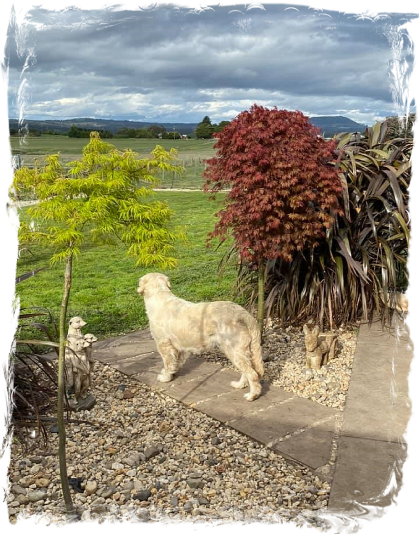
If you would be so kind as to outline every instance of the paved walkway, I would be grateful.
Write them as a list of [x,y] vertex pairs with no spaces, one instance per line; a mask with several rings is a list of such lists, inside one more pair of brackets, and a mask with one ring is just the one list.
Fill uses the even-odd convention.
[[[181,402],[206,414],[272,448],[288,458],[314,469],[320,468],[329,462],[331,446],[334,435],[335,421],[338,411],[299,397],[279,387],[272,386],[266,381],[262,381],[262,396],[252,402],[246,401],[243,396],[246,390],[236,390],[230,386],[230,382],[239,378],[239,373],[194,356],[189,357],[172,382],[162,383],[157,381],[157,377],[162,367],[162,362],[149,331],[142,331],[97,343],[94,355],[97,360],[111,365],[120,371]],[[305,433],[306,438],[302,439],[301,432]]]
[[359,333],[349,391],[344,411],[344,421],[338,445],[338,453],[329,502],[329,510],[360,515],[365,513],[364,505],[383,507],[391,504],[402,483],[402,467],[407,455],[407,446],[404,435],[411,415],[411,405],[408,394],[408,378],[413,349],[407,327],[402,320],[395,318],[394,327],[390,330],[383,331],[380,322],[362,326]]
[[[341,432],[338,430],[342,412],[300,397],[262,380],[262,397],[250,403],[243,398],[244,390],[234,390],[229,383],[238,379],[239,373],[194,356],[190,356],[173,381],[165,384],[156,380],[163,364],[148,330],[138,332],[96,343],[94,354],[95,358],[187,405],[208,415],[268,446],[293,462],[307,466],[332,483],[329,510],[357,513],[362,510],[354,501],[382,506],[391,503],[391,496],[381,496],[387,485],[393,468],[403,464],[406,454],[406,446],[402,438],[411,413],[407,390],[407,379],[412,352],[406,330],[399,341],[394,333],[383,333],[380,323],[374,323],[370,329],[367,324],[361,327],[355,356],[354,365]],[[334,475],[331,467],[338,445],[337,460]],[[395,479],[400,483],[400,468]],[[397,328],[406,328],[401,322]]]

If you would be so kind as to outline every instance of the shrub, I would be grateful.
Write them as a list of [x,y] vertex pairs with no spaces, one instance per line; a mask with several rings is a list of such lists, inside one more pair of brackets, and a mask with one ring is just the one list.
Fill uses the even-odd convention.
[[[330,226],[325,236],[318,244],[295,252],[291,260],[279,257],[272,259],[267,265],[266,303],[267,313],[275,315],[283,325],[303,322],[312,316],[322,325],[333,327],[337,324],[351,322],[361,318],[370,320],[376,311],[385,319],[390,314],[383,301],[388,292],[402,291],[407,287],[408,275],[406,266],[409,240],[408,190],[411,174],[410,156],[413,144],[411,139],[388,139],[386,123],[377,123],[362,136],[358,134],[340,134],[336,136],[336,164],[343,186],[343,193],[340,200],[341,213],[335,216],[335,224]],[[248,264],[241,263],[237,290],[247,294],[251,300],[255,299],[255,276]]]
[[240,260],[259,272],[259,293],[258,318],[262,330],[263,316],[263,288],[266,263],[279,259],[284,262],[292,262],[293,255],[309,246],[314,247],[324,235],[333,222],[333,213],[340,209],[337,196],[342,192],[342,186],[337,171],[329,162],[332,158],[336,142],[323,140],[318,131],[302,113],[283,110],[269,109],[254,105],[250,110],[241,113],[219,133],[215,133],[217,156],[206,161],[208,165],[204,173],[206,181],[203,189],[214,194],[226,187],[230,189],[226,197],[225,206],[217,215],[219,220],[210,236],[225,239],[231,234]]

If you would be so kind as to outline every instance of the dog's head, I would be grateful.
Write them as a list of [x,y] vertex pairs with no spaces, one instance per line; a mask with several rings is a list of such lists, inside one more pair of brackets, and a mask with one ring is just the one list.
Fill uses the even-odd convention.
[[171,286],[168,277],[160,273],[149,273],[140,278],[137,290],[138,294],[145,296],[159,290],[170,290]]
[[84,320],[80,317],[76,316],[77,317],[73,317],[69,322],[69,326],[75,329],[79,329],[86,325],[87,323],[83,321]]

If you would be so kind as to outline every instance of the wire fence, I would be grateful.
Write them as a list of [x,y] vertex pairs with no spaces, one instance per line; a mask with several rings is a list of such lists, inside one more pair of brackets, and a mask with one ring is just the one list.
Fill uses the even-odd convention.
[[163,189],[202,189],[204,180],[202,175],[206,167],[205,161],[199,158],[192,158],[180,160],[180,163],[184,169],[184,173],[179,173],[171,171],[162,171],[158,174],[161,184],[158,186]]
[[[162,170],[157,172],[156,175],[160,182],[156,187],[158,189],[169,189],[202,190],[204,181],[203,177],[203,173],[206,167],[205,159],[196,157],[180,159],[177,163],[185,169],[180,173],[172,171],[168,171]],[[29,168],[35,168],[35,160],[25,156],[23,160],[19,154],[12,157],[12,166],[15,171],[24,165]],[[30,196],[21,200],[34,200]],[[65,172],[69,169],[64,166]]]

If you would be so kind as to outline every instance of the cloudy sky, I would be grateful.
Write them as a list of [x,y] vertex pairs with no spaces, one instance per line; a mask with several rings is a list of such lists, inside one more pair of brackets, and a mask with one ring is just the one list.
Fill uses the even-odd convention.
[[112,7],[97,9],[68,8],[54,11],[41,7],[29,9],[25,19],[12,20],[9,28],[6,54],[9,70],[8,94],[10,118],[51,119],[86,117],[172,122],[199,122],[207,114],[215,122],[229,120],[254,103],[286,109],[298,109],[309,115],[343,115],[365,124],[396,113],[392,94],[394,50],[404,40],[399,62],[407,72],[412,68],[413,58],[407,38],[401,39],[400,25],[417,18],[418,14],[384,12],[371,17],[297,5],[263,3],[225,5],[200,8],[165,6],[160,2],[156,7],[128,11]]

